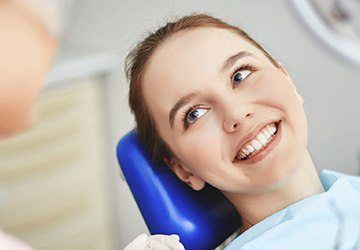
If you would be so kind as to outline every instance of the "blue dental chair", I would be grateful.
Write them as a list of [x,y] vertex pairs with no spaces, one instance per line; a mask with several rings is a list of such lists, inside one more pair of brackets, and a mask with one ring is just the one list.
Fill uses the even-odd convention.
[[137,136],[137,132],[134,129],[124,136],[120,141],[117,147],[117,154],[119,163],[126,180],[135,199],[148,228],[151,234],[179,234],[181,243],[189,250],[203,250],[214,249],[233,233],[240,226],[241,220],[233,206],[218,190],[207,184],[203,190],[199,191],[194,191],[175,176],[168,166],[151,164],[150,158],[143,147]]

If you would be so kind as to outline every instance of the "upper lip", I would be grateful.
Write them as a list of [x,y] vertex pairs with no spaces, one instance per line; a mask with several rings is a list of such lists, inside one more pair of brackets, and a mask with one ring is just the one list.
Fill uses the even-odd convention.
[[235,149],[234,155],[234,159],[235,159],[239,151],[246,143],[254,138],[263,128],[269,124],[279,122],[279,120],[267,120],[256,125],[251,129],[249,133],[242,137],[239,141]]

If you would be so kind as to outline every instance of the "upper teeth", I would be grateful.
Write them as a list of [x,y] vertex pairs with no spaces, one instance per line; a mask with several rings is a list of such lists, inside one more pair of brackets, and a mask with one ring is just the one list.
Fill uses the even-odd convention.
[[276,131],[276,128],[275,123],[271,123],[264,128],[249,142],[244,145],[239,151],[236,158],[241,159],[245,158],[246,157],[252,153],[256,153],[259,151],[269,143],[273,138]]

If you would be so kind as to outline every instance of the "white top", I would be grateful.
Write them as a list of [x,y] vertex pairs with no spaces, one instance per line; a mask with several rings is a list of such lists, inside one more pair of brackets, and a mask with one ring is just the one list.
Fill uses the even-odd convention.
[[311,196],[297,202],[269,216],[240,235],[226,247],[226,250],[243,249],[306,249],[360,249],[360,177],[340,173],[335,171],[327,170],[323,170],[319,175],[325,191],[324,193]]

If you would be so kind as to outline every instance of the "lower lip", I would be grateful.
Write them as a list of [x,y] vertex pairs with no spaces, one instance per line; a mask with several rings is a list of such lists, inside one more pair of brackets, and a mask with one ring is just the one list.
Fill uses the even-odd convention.
[[243,164],[253,164],[258,162],[262,160],[274,150],[281,140],[282,136],[282,123],[280,120],[278,123],[277,132],[271,142],[266,145],[260,152],[253,156],[245,160],[237,160],[236,158],[235,162]]

